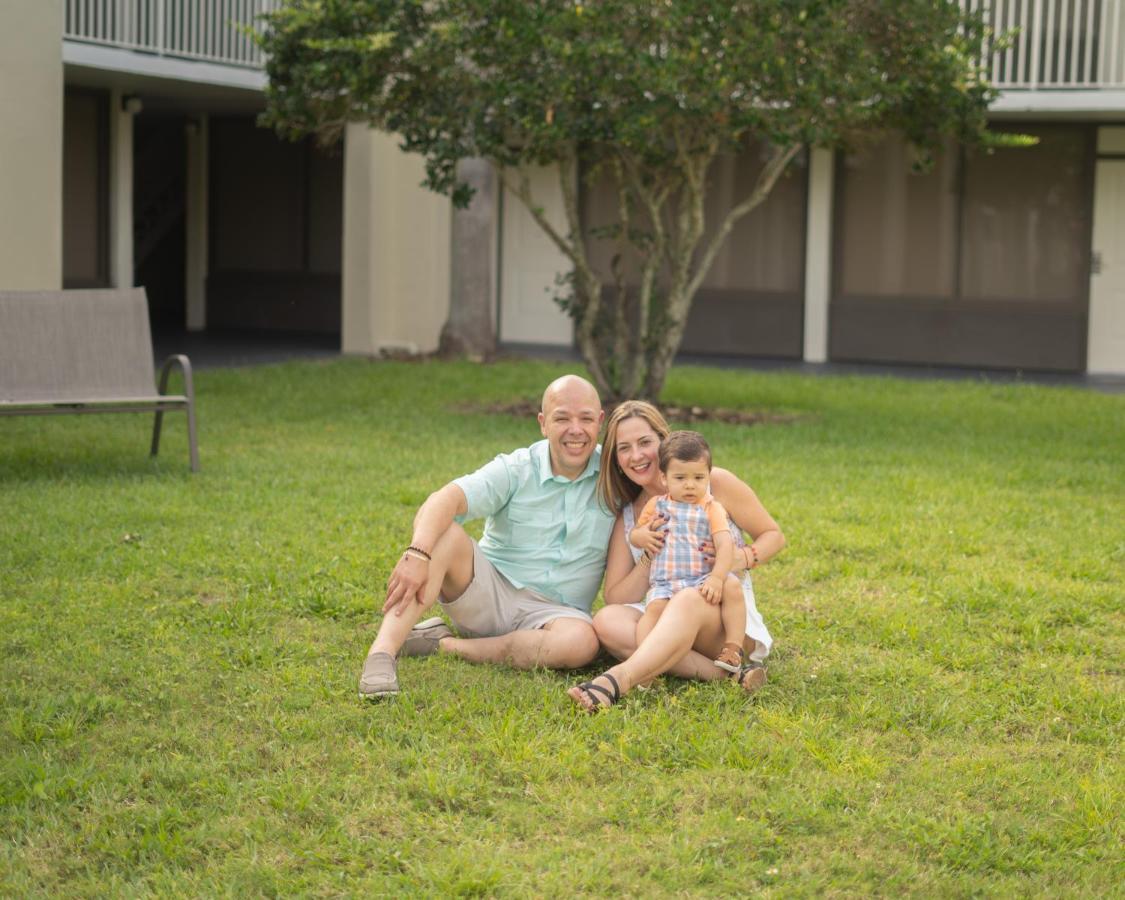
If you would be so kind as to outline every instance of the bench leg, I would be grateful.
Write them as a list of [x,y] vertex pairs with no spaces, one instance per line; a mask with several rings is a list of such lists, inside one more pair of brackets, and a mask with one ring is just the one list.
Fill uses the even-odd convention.
[[160,436],[163,416],[163,411],[157,411],[155,415],[152,441],[151,448],[151,456],[156,456],[158,453]]
[[[184,393],[187,399],[187,421],[189,445],[189,452],[191,471],[196,472],[200,470],[196,428],[193,377],[191,364],[187,357],[181,354],[170,356],[164,363],[161,374],[159,389],[159,394],[165,394],[172,364],[179,364],[183,372],[184,384]],[[158,452],[160,434],[162,423],[163,411],[157,411],[155,416],[151,455],[155,456]]]
[[198,472],[200,468],[198,451],[194,401],[193,392],[188,394],[188,403],[186,412],[188,432],[190,464],[192,472]]

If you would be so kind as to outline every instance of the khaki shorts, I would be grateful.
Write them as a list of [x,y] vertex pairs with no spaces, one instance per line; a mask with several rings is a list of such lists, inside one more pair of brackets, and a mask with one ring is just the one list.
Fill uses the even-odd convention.
[[474,578],[462,595],[453,601],[440,600],[441,607],[448,615],[460,634],[465,637],[490,637],[508,634],[515,631],[540,629],[557,618],[572,618],[591,623],[591,616],[575,608],[553,602],[528,589],[517,588],[495,568],[473,540],[474,554]]

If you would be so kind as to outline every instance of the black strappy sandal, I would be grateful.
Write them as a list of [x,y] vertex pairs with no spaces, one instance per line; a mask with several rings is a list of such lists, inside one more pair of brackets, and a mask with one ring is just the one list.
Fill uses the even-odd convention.
[[572,693],[567,693],[588,712],[593,713],[613,706],[620,698],[620,689],[616,678],[607,672],[597,676],[606,679],[611,683],[612,691],[593,682],[593,680],[578,684],[576,689],[583,692],[593,705],[589,708],[584,704]]

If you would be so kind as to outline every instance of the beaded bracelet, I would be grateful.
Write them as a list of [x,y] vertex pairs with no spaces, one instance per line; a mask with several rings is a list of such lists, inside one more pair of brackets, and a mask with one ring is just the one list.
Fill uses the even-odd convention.
[[748,555],[747,558],[748,568],[753,569],[759,566],[761,562],[754,544],[750,544],[744,548],[748,551],[749,555],[753,557],[753,561],[751,563]]
[[405,549],[404,554],[408,554],[412,552],[427,562],[432,561],[430,554],[418,547],[412,545]]

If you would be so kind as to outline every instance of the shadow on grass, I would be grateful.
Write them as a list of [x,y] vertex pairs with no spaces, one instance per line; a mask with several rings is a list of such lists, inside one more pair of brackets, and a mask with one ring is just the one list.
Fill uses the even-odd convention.
[[73,479],[96,481],[154,479],[187,481],[191,475],[190,465],[185,453],[181,461],[175,453],[153,457],[149,455],[147,446],[76,448],[72,446],[26,446],[9,446],[5,452],[0,452],[0,483],[47,483]]

